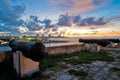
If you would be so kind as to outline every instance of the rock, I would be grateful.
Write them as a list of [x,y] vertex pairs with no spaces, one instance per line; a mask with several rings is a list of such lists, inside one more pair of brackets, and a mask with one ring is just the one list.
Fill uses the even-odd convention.
[[73,80],[79,80],[76,76]]
[[94,43],[95,44],[89,44],[89,51],[93,53],[97,53],[100,52],[101,48],[99,45]]
[[70,75],[65,74],[60,76],[56,79],[59,80],[71,80],[72,76]]
[[49,74],[54,73],[54,71],[48,70],[46,70],[46,72],[45,70],[43,74],[45,75]]

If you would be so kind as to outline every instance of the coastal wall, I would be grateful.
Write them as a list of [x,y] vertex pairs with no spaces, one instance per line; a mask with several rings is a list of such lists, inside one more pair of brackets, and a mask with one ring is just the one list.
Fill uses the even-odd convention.
[[[100,51],[100,46],[99,45],[93,44],[91,47],[89,44],[71,44],[71,45],[61,45],[61,46],[47,47],[46,50],[48,52],[49,55],[52,55],[52,54],[63,54],[63,53],[68,53],[69,54],[69,53],[77,52],[82,50],[88,50],[88,51],[91,51],[92,50],[92,52],[96,52],[96,53]],[[6,57],[9,57],[11,55],[11,52],[0,52],[0,62],[2,62]],[[120,48],[120,43],[117,44],[117,46],[115,46],[116,48]],[[110,47],[113,47],[113,46],[110,46]],[[96,51],[98,51],[96,52]]]
[[56,54],[69,53],[67,54],[79,51],[81,51],[83,47],[82,48],[82,44],[75,44],[71,45],[67,45],[61,46],[47,47],[46,50],[50,56],[52,54]]
[[[46,50],[47,51],[49,55],[54,54],[58,54],[67,53],[71,53],[76,52],[82,50],[83,47],[82,46],[84,45],[80,44],[71,44],[71,45],[57,46],[51,47],[47,47]],[[1,62],[6,58],[12,56],[11,52],[9,52],[3,51],[5,52],[0,52],[0,62]]]

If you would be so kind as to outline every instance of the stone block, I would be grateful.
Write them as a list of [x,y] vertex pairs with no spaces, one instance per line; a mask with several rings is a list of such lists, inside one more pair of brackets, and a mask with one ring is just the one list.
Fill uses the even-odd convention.
[[39,62],[32,61],[32,60],[23,56],[21,52],[17,51],[16,53],[13,53],[13,65],[17,73],[20,77],[29,77],[30,76],[35,72],[39,70]]

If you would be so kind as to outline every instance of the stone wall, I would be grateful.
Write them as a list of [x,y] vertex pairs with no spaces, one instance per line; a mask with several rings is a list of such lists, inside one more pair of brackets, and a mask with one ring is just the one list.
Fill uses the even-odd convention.
[[[75,44],[71,45],[67,45],[61,46],[47,47],[46,50],[48,53],[49,54],[54,54],[67,53],[71,53],[76,52],[82,50],[83,47],[82,46],[84,45],[80,44]],[[0,62],[1,62],[7,57],[12,56],[13,53],[12,52],[8,52],[4,51],[5,52],[0,52]]]
[[82,46],[84,45],[81,44],[72,44],[74,45],[69,45],[61,46],[47,47],[46,51],[47,51],[49,55],[54,54],[67,53],[71,53],[75,52],[80,51],[82,50]]

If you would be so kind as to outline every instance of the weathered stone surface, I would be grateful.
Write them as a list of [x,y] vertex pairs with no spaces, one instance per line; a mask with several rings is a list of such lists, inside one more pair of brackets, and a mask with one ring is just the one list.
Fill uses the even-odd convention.
[[101,48],[101,46],[99,46],[99,45],[94,43],[92,44],[85,43],[83,46],[82,50],[86,50],[92,52],[92,53],[96,53],[100,52]]
[[65,74],[60,76],[56,79],[59,80],[71,80],[72,76],[70,75]]
[[69,54],[70,53],[76,52],[82,50],[82,45],[80,44],[73,44],[75,45],[71,45],[61,46],[49,47],[45,50],[49,53],[47,54],[54,54],[67,53]]
[[51,70],[46,70],[42,73],[45,75],[51,74],[55,72]]

